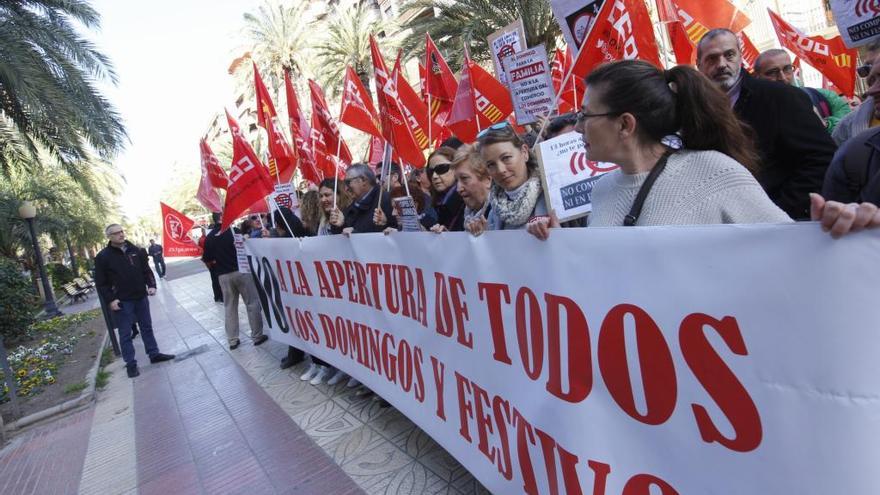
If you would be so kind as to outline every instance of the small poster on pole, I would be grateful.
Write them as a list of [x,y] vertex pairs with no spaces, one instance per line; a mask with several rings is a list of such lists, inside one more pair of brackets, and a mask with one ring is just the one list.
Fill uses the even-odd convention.
[[527,46],[524,27],[521,19],[518,19],[509,25],[491,34],[487,38],[495,69],[495,73],[499,80],[506,86],[509,85],[503,63],[505,57],[524,50]]
[[560,222],[564,222],[582,217],[588,214],[592,208],[591,196],[594,184],[604,174],[618,168],[615,164],[587,160],[587,155],[581,135],[575,132],[570,132],[542,142],[538,146],[537,154],[542,173],[542,181],[546,203],[554,210]]
[[516,114],[516,120],[519,126],[537,121],[538,116],[551,114],[554,106],[554,92],[546,50],[543,44],[508,56],[504,60],[511,97]]
[[284,183],[274,185],[274,192],[271,197],[274,203],[277,207],[285,207],[294,212],[298,206],[298,200],[292,184],[290,183]]
[[574,54],[576,54],[586,39],[602,5],[605,0],[550,0],[551,9],[562,31],[567,45],[572,48]]
[[235,233],[233,235],[238,267],[238,271],[242,273],[251,273],[246,253],[244,235]]
[[412,197],[408,196],[393,198],[393,207],[396,213],[399,226],[401,231],[406,232],[416,232],[421,231],[418,212],[416,206]]

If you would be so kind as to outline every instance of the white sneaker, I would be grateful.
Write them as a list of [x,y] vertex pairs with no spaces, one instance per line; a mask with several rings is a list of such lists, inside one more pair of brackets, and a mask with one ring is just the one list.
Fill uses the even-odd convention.
[[300,378],[303,381],[310,381],[316,375],[319,370],[319,366],[313,362],[312,362],[307,370]]
[[334,386],[340,382],[348,376],[341,370],[337,369],[331,378],[327,381],[327,385]]
[[354,388],[360,385],[360,382],[356,379],[352,377],[348,380],[348,381],[346,385],[347,388]]
[[326,367],[318,365],[319,370],[309,383],[312,385],[318,385],[322,383],[328,376],[331,371]]

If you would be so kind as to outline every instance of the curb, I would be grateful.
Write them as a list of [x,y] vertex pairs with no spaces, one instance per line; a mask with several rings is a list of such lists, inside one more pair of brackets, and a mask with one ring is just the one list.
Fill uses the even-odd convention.
[[100,364],[103,351],[106,347],[109,339],[109,332],[106,332],[95,362],[89,372],[86,376],[85,380],[88,385],[77,398],[71,399],[63,403],[23,417],[5,426],[5,431],[8,432],[16,431],[48,418],[64,413],[93,401],[95,397],[95,379],[100,368]]

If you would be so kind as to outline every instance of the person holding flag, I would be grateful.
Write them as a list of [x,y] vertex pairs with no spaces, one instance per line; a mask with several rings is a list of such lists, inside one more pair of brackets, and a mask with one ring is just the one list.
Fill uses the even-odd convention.
[[343,211],[337,206],[331,213],[329,218],[330,232],[334,234],[347,233],[382,232],[386,225],[378,225],[374,220],[376,210],[380,208],[389,222],[387,226],[396,227],[391,202],[387,195],[382,195],[380,186],[372,169],[367,164],[357,163],[350,166],[346,171],[344,182],[347,191],[354,200],[350,206]]

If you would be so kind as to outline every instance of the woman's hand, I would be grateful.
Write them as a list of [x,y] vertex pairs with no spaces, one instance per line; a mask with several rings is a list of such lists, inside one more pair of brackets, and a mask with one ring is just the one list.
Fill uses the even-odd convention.
[[328,221],[332,226],[338,227],[342,227],[344,224],[344,215],[339,208],[334,208],[331,212]]
[[834,201],[826,201],[820,194],[810,193],[811,205],[811,219],[820,222],[823,231],[829,232],[833,238],[838,238],[851,232],[856,232],[868,228],[880,227],[880,208],[874,204],[865,202],[860,204],[854,203],[846,204]]
[[398,229],[391,227],[386,227],[383,231],[384,234],[387,235],[393,233],[398,232]]
[[344,235],[346,237],[350,237],[353,232],[354,232],[354,228],[352,227],[347,227],[343,229],[342,230],[342,235]]
[[446,232],[449,230],[443,225],[438,223],[438,224],[433,225],[430,229],[431,232],[438,233]]
[[488,222],[486,218],[481,216],[470,221],[465,224],[465,230],[475,237],[480,235],[487,230],[488,226]]
[[380,227],[388,224],[386,216],[381,208],[375,208],[373,216],[373,222],[376,226]]
[[527,231],[540,240],[547,240],[549,237],[551,228],[558,228],[561,226],[559,221],[553,210],[551,210],[548,216],[544,216],[536,218],[527,224]]

